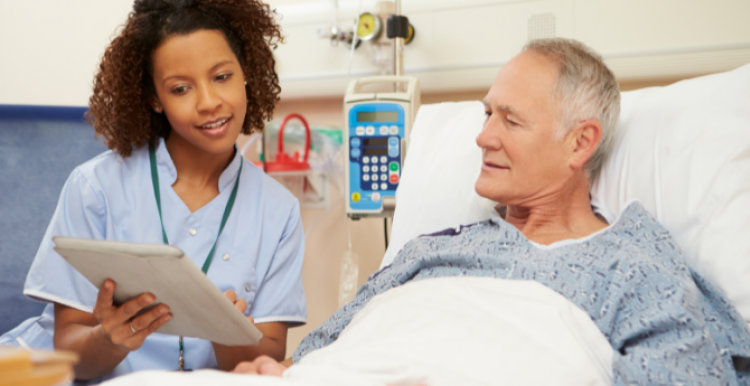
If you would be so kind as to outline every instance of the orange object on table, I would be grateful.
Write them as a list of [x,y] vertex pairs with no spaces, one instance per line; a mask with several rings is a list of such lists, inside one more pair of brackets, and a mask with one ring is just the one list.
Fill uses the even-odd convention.
[[72,382],[74,378],[73,366],[79,361],[78,355],[72,352],[60,351],[35,351],[6,347],[0,347],[0,386],[52,386]]

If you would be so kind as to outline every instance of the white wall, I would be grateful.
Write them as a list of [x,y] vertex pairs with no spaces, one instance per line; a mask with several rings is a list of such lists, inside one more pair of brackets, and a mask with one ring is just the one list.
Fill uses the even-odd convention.
[[[550,13],[556,17],[556,35],[578,39],[600,52],[620,80],[632,81],[659,78],[678,78],[728,70],[750,62],[750,0],[567,0],[402,0],[403,10],[417,30],[415,41],[405,48],[405,73],[420,77],[423,92],[450,92],[488,88],[500,66],[518,52],[528,39],[528,21],[532,15]],[[317,95],[339,95],[344,91],[348,53],[341,47],[329,47],[327,42],[316,37],[316,30],[330,22],[332,11],[331,1],[321,0],[279,5],[287,42],[277,53],[284,97],[301,98]],[[359,0],[339,0],[339,26],[349,26],[356,13]],[[370,56],[360,48],[352,66],[356,75],[373,74],[377,68],[369,63]],[[364,0],[364,10],[374,10],[374,0]]]
[[[499,67],[516,53],[526,41],[529,16],[541,13],[554,13],[556,20],[556,35],[579,39],[600,51],[620,79],[629,81],[653,78],[675,78],[727,70],[750,62],[750,0],[403,0],[403,10],[417,30],[415,41],[405,49],[405,73],[421,77],[423,92],[452,92],[487,88]],[[0,104],[87,105],[94,71],[104,49],[116,30],[126,19],[133,0],[0,0]],[[342,95],[345,85],[349,53],[343,46],[331,47],[327,41],[317,37],[317,30],[330,22],[333,13],[332,2],[324,0],[270,0],[283,17],[281,22],[287,42],[276,53],[284,99]],[[351,76],[373,74],[377,71],[366,48],[356,50]],[[339,0],[339,26],[350,26],[357,12],[359,0]],[[363,10],[374,10],[374,0],[363,0]]]
[[0,104],[14,104],[87,106],[95,70],[106,46],[114,35],[118,26],[124,23],[132,6],[132,0],[0,0],[0,81]]

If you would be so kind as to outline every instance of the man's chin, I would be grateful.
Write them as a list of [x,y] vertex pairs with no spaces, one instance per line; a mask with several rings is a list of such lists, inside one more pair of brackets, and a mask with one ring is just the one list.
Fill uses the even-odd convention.
[[500,188],[495,184],[491,184],[484,181],[481,176],[480,177],[475,184],[475,191],[479,196],[490,200],[496,202],[501,205],[505,205],[503,199],[504,195]]

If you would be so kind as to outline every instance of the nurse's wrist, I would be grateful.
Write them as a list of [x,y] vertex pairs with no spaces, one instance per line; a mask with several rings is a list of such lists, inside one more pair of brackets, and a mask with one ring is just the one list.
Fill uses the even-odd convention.
[[119,357],[124,357],[128,355],[130,351],[125,347],[116,344],[111,340],[110,336],[106,332],[101,324],[93,327],[92,332],[94,339],[98,345],[110,353],[114,356]]

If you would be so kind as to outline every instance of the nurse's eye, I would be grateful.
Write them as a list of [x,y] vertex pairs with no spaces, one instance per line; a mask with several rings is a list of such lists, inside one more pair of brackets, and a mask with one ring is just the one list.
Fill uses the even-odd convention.
[[230,73],[227,73],[229,74],[224,74],[218,75],[214,78],[218,81],[223,81],[228,79],[234,74]]
[[177,95],[182,95],[186,93],[188,89],[186,86],[179,86],[172,89],[171,88],[171,93]]

